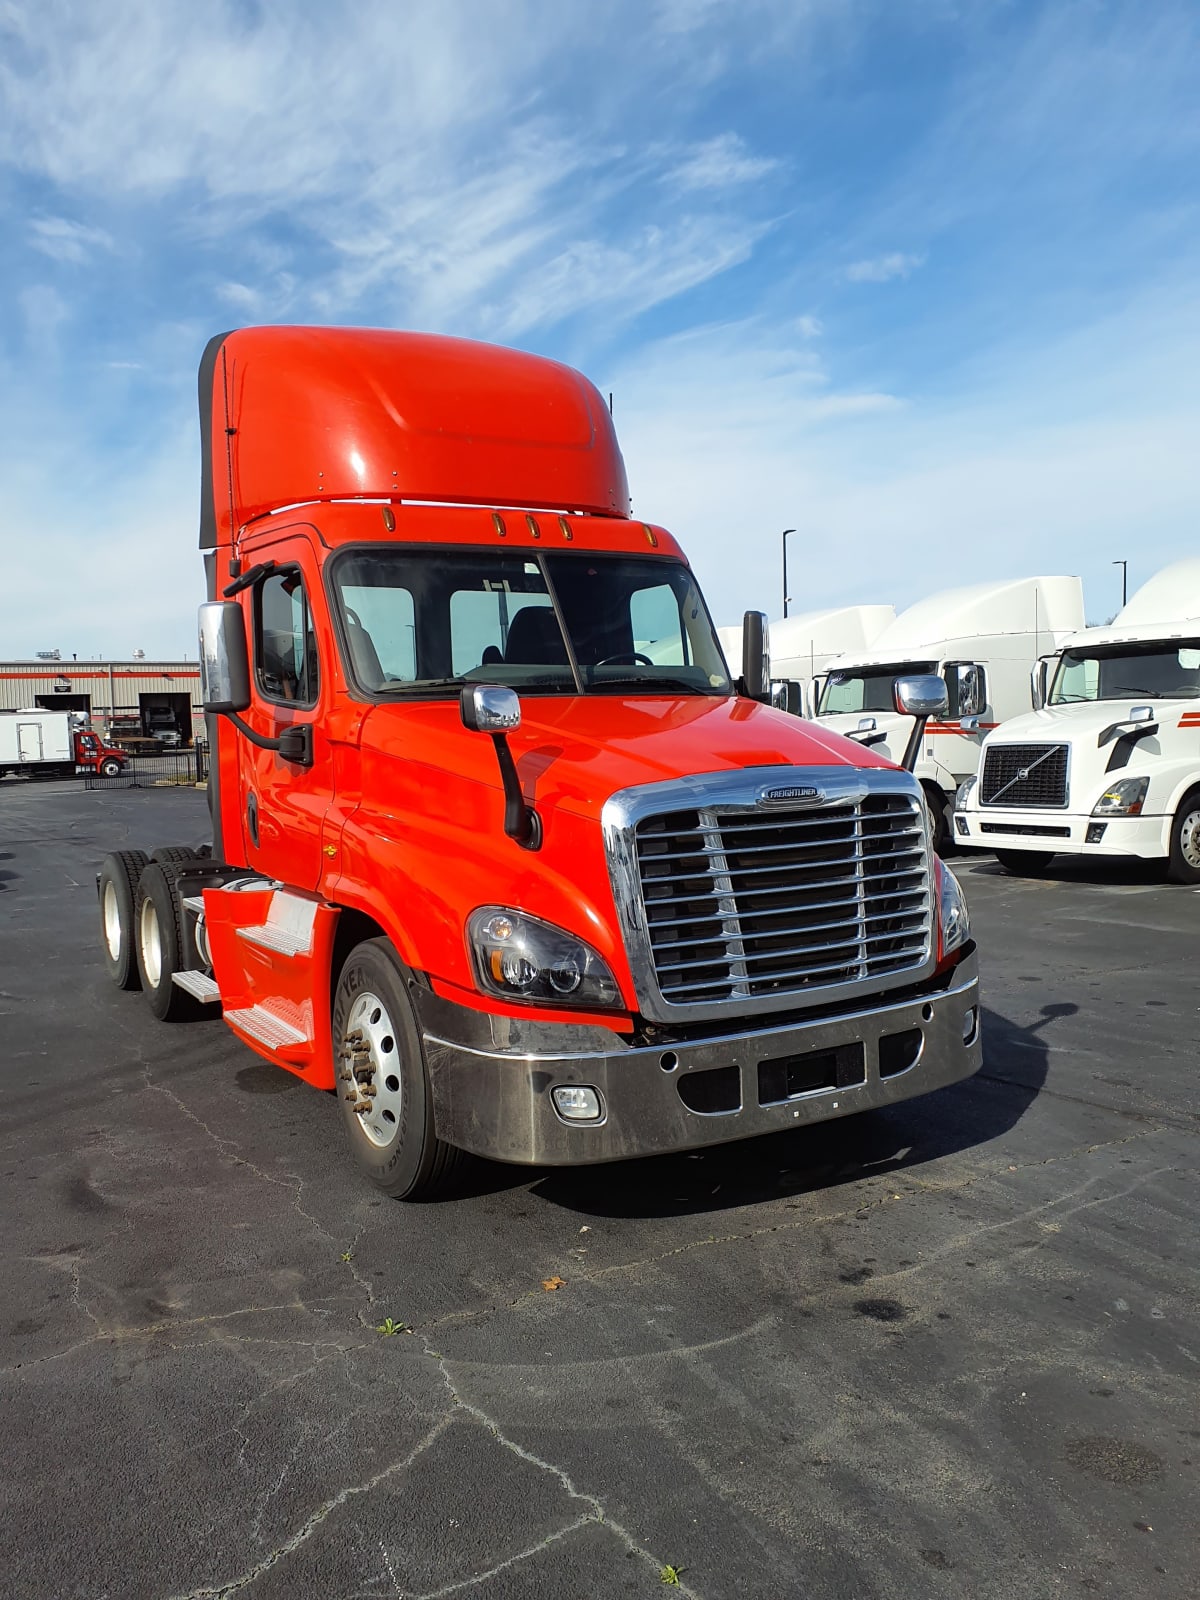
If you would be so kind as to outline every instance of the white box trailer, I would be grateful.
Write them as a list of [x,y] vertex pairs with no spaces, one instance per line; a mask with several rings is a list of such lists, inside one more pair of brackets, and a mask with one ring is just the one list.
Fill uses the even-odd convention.
[[[807,611],[770,622],[768,633],[772,682],[797,685],[794,693],[787,698],[787,708],[806,718],[814,716],[823,676],[831,662],[847,652],[865,651],[896,618],[895,607],[885,604],[859,604]],[[741,672],[743,630],[741,625],[717,629],[730,671],[735,678]]]
[[73,775],[75,770],[74,747],[74,729],[71,713],[40,710],[23,710],[0,713],[0,776],[12,772],[44,774],[59,768],[65,775]]
[[1076,576],[1039,576],[941,591],[910,607],[876,638],[870,650],[848,653],[830,664],[817,708],[819,719],[901,765],[915,721],[895,711],[892,688],[896,677],[936,673],[946,681],[949,703],[947,716],[927,723],[914,769],[926,792],[941,849],[950,849],[954,796],[959,785],[978,772],[982,742],[989,730],[1031,708],[1031,672],[1038,659],[1084,626],[1082,583]]
[[1034,711],[1006,722],[984,740],[979,780],[960,787],[954,822],[959,847],[992,850],[1010,871],[1033,873],[1043,870],[1055,854],[1168,860],[1171,878],[1181,883],[1200,884],[1200,558],[1170,564],[1142,586],[1110,624],[1077,632],[1035,669]]

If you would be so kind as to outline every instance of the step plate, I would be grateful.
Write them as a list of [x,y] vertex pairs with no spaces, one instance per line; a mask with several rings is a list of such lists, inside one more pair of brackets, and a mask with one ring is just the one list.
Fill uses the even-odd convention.
[[250,1035],[269,1048],[278,1050],[311,1042],[303,1031],[295,1027],[261,1005],[254,1006],[225,1012],[225,1021]]
[[217,983],[209,974],[195,970],[176,971],[172,976],[172,982],[205,1004],[220,1002],[220,992]]
[[291,957],[301,954],[309,954],[311,947],[311,933],[299,935],[279,926],[268,923],[262,925],[237,928],[237,935],[247,943]]
[[196,915],[202,915],[205,910],[204,901],[202,895],[186,896],[182,897],[181,903],[184,908]]

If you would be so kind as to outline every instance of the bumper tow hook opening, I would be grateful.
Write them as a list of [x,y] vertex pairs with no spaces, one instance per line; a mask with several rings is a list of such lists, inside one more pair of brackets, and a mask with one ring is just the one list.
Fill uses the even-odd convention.
[[963,1044],[969,1046],[974,1043],[978,1032],[979,1022],[979,1012],[977,1007],[971,1007],[964,1013],[962,1028]]

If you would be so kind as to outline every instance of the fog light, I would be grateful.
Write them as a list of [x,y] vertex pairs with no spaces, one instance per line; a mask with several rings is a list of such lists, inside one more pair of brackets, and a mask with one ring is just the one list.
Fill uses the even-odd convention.
[[1086,843],[1098,843],[1102,842],[1106,829],[1107,824],[1102,822],[1100,823],[1089,823],[1086,832]]
[[556,1111],[565,1121],[597,1121],[601,1115],[600,1097],[594,1088],[586,1086],[557,1086],[552,1089],[551,1094]]
[[977,1009],[972,1007],[965,1012],[962,1025],[962,1036],[964,1044],[968,1045],[973,1042],[977,1027]]
[[956,814],[955,819],[956,832],[963,837],[969,835],[969,826],[966,818]]

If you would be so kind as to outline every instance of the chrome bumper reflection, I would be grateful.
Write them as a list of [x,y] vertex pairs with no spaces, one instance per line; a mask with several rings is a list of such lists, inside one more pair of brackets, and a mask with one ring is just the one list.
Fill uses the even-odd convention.
[[[978,1070],[982,1058],[976,961],[973,953],[956,969],[951,987],[894,1005],[817,1021],[657,1046],[567,1053],[475,1048],[426,1029],[424,1043],[438,1134],[445,1141],[489,1158],[525,1164],[562,1165],[604,1162],[723,1143],[842,1116],[910,1098],[959,1081]],[[781,1062],[795,1063],[790,1081],[804,1081],[804,1057],[839,1051],[839,1060],[862,1061],[862,1081],[801,1091],[761,1104],[763,1084],[788,1084],[776,1069]],[[586,1085],[598,1090],[604,1110],[599,1122],[566,1124],[556,1113],[550,1095],[554,1086]],[[724,1068],[721,1085],[733,1085],[734,1110],[694,1110],[684,1100],[703,1104],[701,1074]],[[917,1055],[914,1064],[898,1071],[895,1039]],[[881,1075],[881,1039],[887,1073]],[[975,1028],[964,1028],[973,1009]]]

